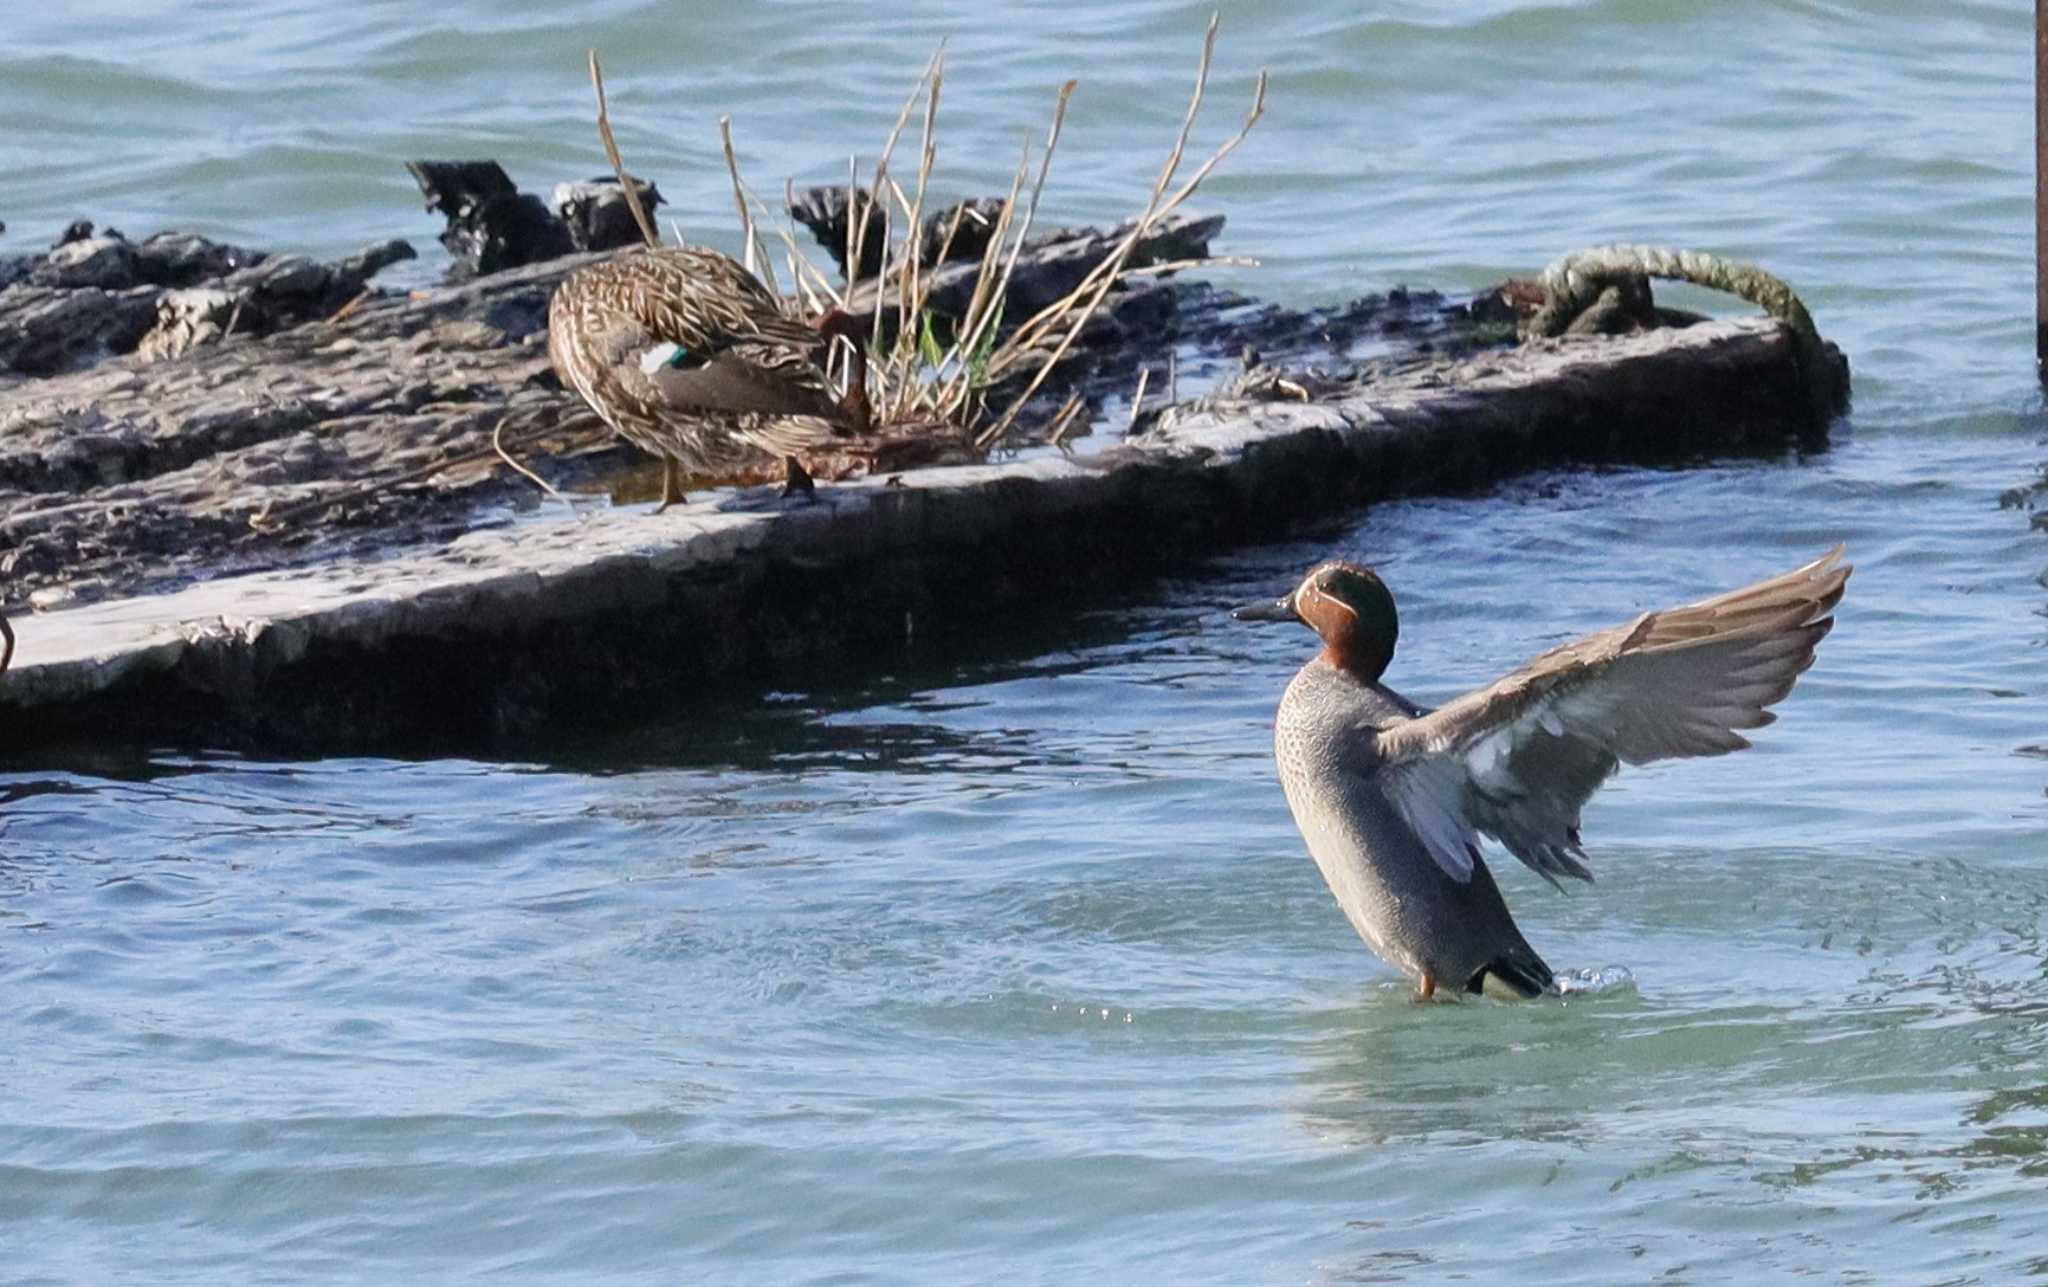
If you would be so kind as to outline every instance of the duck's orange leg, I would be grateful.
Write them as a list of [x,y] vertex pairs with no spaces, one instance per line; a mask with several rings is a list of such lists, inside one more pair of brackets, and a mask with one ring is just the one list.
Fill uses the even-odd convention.
[[1418,1003],[1429,1001],[1433,998],[1436,987],[1436,980],[1433,975],[1425,971],[1419,977],[1417,994],[1415,999]]

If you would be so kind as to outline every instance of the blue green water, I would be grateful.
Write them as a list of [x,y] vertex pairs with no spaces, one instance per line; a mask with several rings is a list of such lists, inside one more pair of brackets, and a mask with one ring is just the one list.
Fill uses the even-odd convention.
[[[768,695],[717,717],[619,730],[522,762],[258,761],[172,750],[0,771],[0,1281],[420,1281],[472,1276],[739,1282],[2007,1282],[2048,1273],[2048,718],[2048,542],[1997,498],[2047,457],[2031,360],[2030,16],[2022,5],[1505,3],[1226,6],[1208,141],[1228,132],[1260,64],[1274,67],[1272,113],[1200,202],[1232,217],[1223,249],[1263,260],[1231,284],[1303,303],[1399,284],[1468,287],[1613,237],[1755,257],[1793,279],[1856,364],[1856,409],[1827,453],[1689,470],[1538,476],[1481,496],[1384,504],[1301,541],[1239,552],[952,670],[876,676],[867,687]],[[398,162],[411,155],[495,155],[530,187],[598,170],[581,50],[604,48],[625,150],[693,236],[731,245],[714,118],[730,111],[757,186],[831,178],[885,132],[905,83],[941,33],[951,36],[942,169],[959,192],[995,188],[1064,75],[1083,81],[1046,205],[1052,220],[1109,219],[1138,205],[1179,114],[1204,6],[1023,6],[998,19],[936,5],[574,6],[542,20],[508,3],[76,7],[11,14],[0,69],[0,251],[38,244],[77,215],[144,233],[169,224],[325,254],[386,234],[432,239]],[[1405,611],[1394,682],[1425,700],[1453,695],[1562,638],[1800,562],[1842,539],[1859,567],[1834,636],[1754,752],[1624,773],[1585,817],[1599,884],[1562,898],[1504,857],[1494,865],[1530,939],[1560,969],[1626,965],[1636,984],[1567,1004],[1418,1006],[1347,928],[1303,851],[1270,773],[1270,711],[1308,640],[1223,617],[1333,551],[1381,564]]]

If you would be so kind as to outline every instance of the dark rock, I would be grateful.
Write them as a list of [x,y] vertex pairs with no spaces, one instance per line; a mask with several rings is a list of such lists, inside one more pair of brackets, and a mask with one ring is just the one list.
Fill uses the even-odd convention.
[[94,287],[66,289],[22,282],[0,291],[0,370],[35,376],[55,375],[134,348],[154,320],[157,290],[147,287],[110,291]]
[[409,242],[402,239],[393,238],[371,244],[335,264],[336,276],[351,279],[360,284],[392,264],[417,258],[417,252]]
[[1510,279],[1475,296],[1467,306],[1468,314],[1475,323],[1491,326],[1517,327],[1534,315],[1544,302],[1544,291],[1540,282],[1527,279]]
[[[993,235],[1006,202],[998,198],[975,198],[956,203],[925,217],[918,241],[918,254],[923,265],[979,261]],[[845,276],[849,224],[849,189],[843,186],[816,186],[795,195],[789,202],[790,216],[808,229]],[[862,234],[860,270],[852,280],[870,280],[881,270],[885,246],[886,219],[865,189],[851,188],[852,204],[867,222]]]
[[[644,239],[616,176],[602,176],[588,180],[557,184],[550,196],[551,204],[565,224],[574,247],[579,251],[611,250],[640,244]],[[634,177],[635,191],[650,219],[663,200],[654,184]]]
[[91,220],[77,220],[66,226],[57,241],[53,243],[53,249],[94,236],[95,226]]
[[444,213],[448,223],[439,240],[457,260],[458,275],[481,275],[551,259],[575,251],[568,227],[535,196],[519,192],[503,169],[494,161],[447,162],[411,161],[406,163],[427,202],[427,208]]
[[230,334],[264,334],[330,313],[361,293],[369,276],[390,263],[413,255],[404,241],[379,242],[334,265],[323,265],[301,256],[272,256],[186,232],[163,232],[135,245],[116,232],[92,233],[89,221],[80,220],[49,254],[0,261],[0,372],[47,377],[140,349],[147,360],[167,357]]
[[118,236],[100,235],[67,240],[51,251],[42,264],[30,273],[31,284],[62,288],[96,287],[105,290],[120,290],[136,285],[137,278],[134,246]]
[[240,293],[218,288],[194,287],[165,292],[157,299],[156,323],[137,345],[137,354],[147,360],[158,361],[177,356],[200,344],[216,341],[230,332],[239,322],[238,313],[245,297]]
[[329,292],[334,276],[334,269],[299,255],[279,255],[265,260],[262,264],[239,270],[223,279],[223,287],[230,290],[241,289],[257,291],[274,300],[295,299],[323,296]]
[[[1133,222],[1107,229],[1087,228],[1058,230],[1029,238],[1008,284],[1004,317],[1020,321],[1065,298],[1135,230]],[[1223,216],[1196,216],[1178,213],[1156,221],[1139,239],[1126,262],[1130,268],[1206,257],[1210,241],[1223,227]],[[978,260],[935,265],[929,277],[928,309],[943,317],[959,317],[967,310],[979,272]],[[851,292],[847,311],[858,325],[867,325],[879,303],[886,319],[893,307],[893,289],[869,280]]]
[[516,341],[544,335],[547,329],[550,297],[548,293],[527,292],[509,294],[492,300],[485,305],[480,316],[481,321]]
[[171,288],[189,287],[262,262],[266,256],[262,252],[215,241],[190,231],[167,231],[152,235],[134,248],[134,272],[143,283]]
[[866,224],[861,234],[859,271],[849,272],[847,262],[848,236],[851,223],[849,216],[849,188],[842,186],[818,186],[803,190],[790,199],[788,208],[792,217],[810,231],[819,244],[832,258],[844,278],[855,281],[873,278],[881,269],[886,237],[886,220],[865,190],[857,187],[851,188],[852,204]]
[[334,265],[325,265],[299,255],[270,256],[218,279],[213,285],[166,292],[158,301],[155,324],[136,349],[147,360],[161,360],[234,335],[268,335],[297,324],[331,315],[364,290],[366,278],[388,264],[414,256],[410,244],[396,239],[372,245]]
[[921,264],[979,261],[994,234],[1006,203],[999,198],[976,198],[960,202],[929,217],[926,221],[920,241]]
[[1111,306],[1110,314],[1118,324],[1132,331],[1170,334],[1177,311],[1179,294],[1165,284],[1157,283],[1149,287],[1129,290]]

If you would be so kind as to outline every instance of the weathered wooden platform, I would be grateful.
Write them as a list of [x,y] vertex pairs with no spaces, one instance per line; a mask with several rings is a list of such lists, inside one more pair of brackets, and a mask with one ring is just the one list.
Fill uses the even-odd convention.
[[[1824,442],[1826,411],[1846,401],[1846,366],[1816,368],[1778,323],[1753,317],[1629,335],[1541,341],[1324,384],[1247,380],[1245,396],[1214,398],[1140,436],[1082,455],[1042,451],[1007,463],[935,468],[823,486],[812,503],[784,502],[765,489],[712,493],[657,517],[642,507],[571,515],[546,509],[486,530],[424,534],[407,549],[329,550],[315,562],[15,618],[20,641],[12,670],[0,678],[0,727],[9,746],[125,740],[317,750],[487,743],[551,727],[617,719],[749,687],[790,687],[893,668],[922,648],[984,637],[992,627],[1368,501],[1424,491],[1467,491],[1527,469],[1575,463],[1669,461]],[[437,381],[477,381],[453,361],[392,413],[413,415],[444,392]]]
[[[305,262],[275,256],[259,270],[236,270],[197,289],[134,288],[176,343],[99,346],[86,342],[119,315],[104,289],[42,284],[38,276],[0,287],[0,325],[18,323],[22,348],[71,354],[59,368],[27,378],[0,370],[0,610],[52,607],[157,590],[199,577],[324,561],[343,553],[447,539],[475,526],[481,511],[533,502],[534,489],[502,466],[490,448],[502,424],[505,445],[563,486],[636,460],[555,377],[545,354],[547,303],[560,279],[597,256],[574,254],[406,294],[369,292],[308,322],[262,331],[192,321],[190,297],[255,297],[242,274]],[[1176,285],[1147,278],[1119,297],[1069,362],[1071,376],[1128,391],[1144,356],[1164,357],[1181,319]],[[1125,231],[1078,228],[1039,237],[1010,282],[1016,317],[1067,292]],[[1139,243],[1136,263],[1201,257],[1221,218],[1164,220]],[[282,519],[255,531],[248,520],[259,513]],[[52,251],[52,260],[92,246],[83,241]],[[942,289],[961,270],[940,270]]]

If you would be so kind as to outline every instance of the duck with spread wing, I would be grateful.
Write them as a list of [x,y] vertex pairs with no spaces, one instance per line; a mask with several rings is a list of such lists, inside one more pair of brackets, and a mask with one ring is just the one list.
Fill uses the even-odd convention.
[[1414,979],[1422,1000],[1439,989],[1526,999],[1554,989],[1554,974],[1520,933],[1480,853],[1479,836],[1489,835],[1556,886],[1560,876],[1592,880],[1578,831],[1582,806],[1620,764],[1728,753],[1750,745],[1740,731],[1766,726],[1829,632],[1850,571],[1839,547],[1804,567],[1697,603],[1643,614],[1621,626],[1551,649],[1500,680],[1431,711],[1379,682],[1393,654],[1399,625],[1392,594],[1374,572],[1343,560],[1321,564],[1280,600],[1233,613],[1240,620],[1301,622],[1318,633],[1324,648],[1290,682],[1276,717],[1275,753],[1283,790],[1310,851],[1347,918],[1376,953]]

